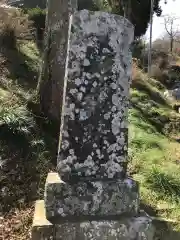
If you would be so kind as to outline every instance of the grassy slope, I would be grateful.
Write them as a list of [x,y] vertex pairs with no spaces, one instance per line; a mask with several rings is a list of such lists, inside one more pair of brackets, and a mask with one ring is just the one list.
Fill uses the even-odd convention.
[[56,142],[50,134],[45,131],[41,123],[46,120],[34,115],[28,107],[28,101],[35,91],[34,87],[37,83],[37,79],[33,77],[38,73],[38,52],[35,44],[31,41],[21,41],[17,43],[17,49],[10,50],[11,58],[7,60],[7,55],[3,56],[0,61],[4,61],[4,70],[7,70],[0,82],[0,190],[0,200],[1,204],[0,209],[0,216],[2,215],[3,228],[2,232],[4,239],[29,239],[29,232],[32,220],[34,200],[43,197],[45,179],[49,171],[54,168],[56,149],[54,149]]
[[[130,160],[130,173],[133,177],[135,179],[140,182],[140,187],[142,206],[149,214],[153,216],[158,215],[164,218],[173,220],[174,221],[180,221],[180,145],[177,140],[180,135],[179,127],[180,123],[180,116],[173,111],[171,105],[164,99],[162,94],[164,87],[158,82],[152,79],[148,79],[146,75],[136,69],[131,91],[131,103],[132,107],[129,114],[130,127],[129,138],[130,143],[129,148]],[[180,226],[177,225],[173,227],[180,230]]]
[[[44,186],[47,174],[50,170],[54,170],[56,149],[57,143],[51,134],[44,130],[44,123],[46,120],[41,117],[34,114],[29,107],[28,102],[29,98],[33,96],[37,82],[39,59],[40,59],[39,52],[33,39],[29,39],[30,34],[27,31],[27,16],[19,13],[9,12],[8,16],[11,20],[6,29],[12,28],[17,35],[22,32],[29,40],[22,39],[22,37],[17,37],[15,46],[11,46],[11,42],[5,41],[3,47],[0,48],[0,70],[1,74],[0,83],[0,204],[0,239],[16,240],[17,239],[30,239],[30,231],[32,223],[33,208],[35,199],[43,198]],[[0,8],[0,40],[1,42],[2,31],[4,24],[7,20],[7,14],[2,14],[4,10]],[[14,24],[16,20],[21,24]],[[18,21],[17,18],[24,21]]]

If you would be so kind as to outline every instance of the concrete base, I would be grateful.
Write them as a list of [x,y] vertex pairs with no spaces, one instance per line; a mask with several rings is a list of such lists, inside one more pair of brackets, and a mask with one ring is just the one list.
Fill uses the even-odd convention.
[[32,240],[49,240],[54,239],[53,236],[54,230],[54,226],[46,219],[45,210],[44,201],[42,200],[38,200],[40,201],[36,201],[35,208],[34,216],[33,220],[32,231]]
[[143,213],[136,217],[130,217],[132,218],[125,217],[115,220],[110,220],[88,221],[81,221],[73,222],[67,221],[59,223],[52,224],[48,221],[46,219],[44,201],[37,201],[36,203],[35,212],[32,231],[32,240],[93,240],[106,240],[104,239],[111,240],[153,240],[154,234],[154,228],[152,224],[152,220],[144,213]]

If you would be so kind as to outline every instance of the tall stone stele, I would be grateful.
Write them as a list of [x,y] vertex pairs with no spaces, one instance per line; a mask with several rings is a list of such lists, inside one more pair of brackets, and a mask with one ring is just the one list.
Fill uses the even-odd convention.
[[[47,179],[45,191],[45,211],[46,217],[49,221],[49,238],[45,238],[45,233],[34,225],[34,239],[48,239],[62,240],[66,239],[71,240],[149,240],[153,240],[153,229],[151,219],[139,210],[139,197],[138,184],[127,176],[128,126],[128,110],[129,92],[131,77],[131,62],[132,58],[130,48],[133,38],[133,27],[128,20],[120,16],[102,12],[90,12],[85,10],[74,13],[70,21],[68,46],[64,87],[62,115],[58,163],[58,173],[50,173]],[[38,208],[38,204],[36,204],[36,213]]]
[[64,82],[65,68],[67,49],[68,36],[69,24],[70,15],[77,9],[77,0],[47,0],[47,11],[45,31],[44,44],[43,60],[37,89],[38,95],[40,102],[41,111],[48,117],[60,123],[60,117],[61,113],[60,110],[62,106],[63,92]]

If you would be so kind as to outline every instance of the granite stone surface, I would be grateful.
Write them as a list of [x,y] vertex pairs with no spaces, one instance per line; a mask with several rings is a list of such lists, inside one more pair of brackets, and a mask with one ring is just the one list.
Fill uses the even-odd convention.
[[140,216],[136,218],[125,219],[117,221],[90,221],[78,223],[67,223],[57,226],[55,232],[55,240],[62,240],[66,239],[71,240],[153,240],[154,236],[154,228],[151,219],[143,216]]
[[[131,216],[137,215],[139,210],[139,197],[138,184],[133,180],[128,178],[123,180],[111,181],[88,181],[84,182],[82,181],[72,184],[66,183],[58,179],[58,175],[55,173],[50,173],[46,183],[45,192],[45,197],[46,215],[48,219],[58,218],[59,219],[72,219],[83,218],[85,217],[89,219],[108,217],[114,217],[127,214]],[[51,181],[54,177],[55,181]]]
[[65,77],[62,115],[58,163],[58,171],[61,177],[65,181],[78,181],[79,178],[111,179],[116,178],[124,178],[126,174],[128,141],[128,123],[127,118],[128,114],[129,92],[131,77],[131,63],[132,57],[129,48],[133,38],[133,26],[129,21],[120,16],[102,12],[90,12],[85,10],[74,13],[71,17],[67,60]]
[[[53,224],[47,223],[46,217],[42,209],[44,205],[43,201],[39,201],[36,203],[35,214],[34,218],[37,220],[33,223],[32,234],[32,240],[154,240],[154,234],[155,230],[151,218],[143,212],[141,212],[135,217],[128,217],[130,218],[123,217],[116,220],[84,221],[78,221],[74,222],[66,221],[59,223]],[[173,238],[167,238],[173,240]]]

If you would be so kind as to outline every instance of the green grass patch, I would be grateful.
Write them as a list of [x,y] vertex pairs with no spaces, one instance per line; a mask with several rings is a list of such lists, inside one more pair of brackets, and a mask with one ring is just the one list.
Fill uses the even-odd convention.
[[171,171],[168,171],[167,173],[167,169],[164,170],[160,165],[156,165],[147,173],[146,177],[146,181],[150,188],[151,188],[155,191],[163,198],[170,198],[173,202],[174,200],[178,202],[179,202],[180,193],[180,189],[179,187],[180,183],[180,179],[178,179],[175,172]]
[[[130,124],[129,131],[129,157],[130,161],[129,166],[129,171],[133,178],[140,183],[140,189],[142,206],[145,206],[145,210],[150,208],[150,215],[158,214],[159,216],[179,221],[180,217],[180,165],[177,164],[176,154],[175,149],[178,149],[179,144],[170,138],[170,132],[166,132],[166,124],[170,123],[173,115],[175,115],[170,105],[164,98],[162,94],[163,87],[156,82],[155,80],[146,78],[148,79],[140,79],[133,84],[131,91],[131,103],[132,107],[129,111],[129,120]],[[173,209],[168,208],[161,212],[158,212],[158,206],[162,204],[162,203],[168,206],[174,206]],[[176,135],[180,134],[177,128]],[[176,226],[177,230],[180,226]]]

